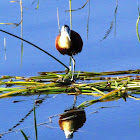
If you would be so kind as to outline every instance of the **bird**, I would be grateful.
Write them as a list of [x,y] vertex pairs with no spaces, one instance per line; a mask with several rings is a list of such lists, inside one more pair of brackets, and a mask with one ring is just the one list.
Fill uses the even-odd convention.
[[[82,50],[83,45],[83,41],[80,35],[76,32],[70,29],[68,25],[63,25],[61,29],[61,31],[57,37],[56,36],[55,45],[56,48],[62,55],[66,55],[70,56],[73,63],[73,71],[71,80],[74,81],[75,65],[75,60],[73,56],[81,52]],[[71,67],[70,70],[71,72]]]

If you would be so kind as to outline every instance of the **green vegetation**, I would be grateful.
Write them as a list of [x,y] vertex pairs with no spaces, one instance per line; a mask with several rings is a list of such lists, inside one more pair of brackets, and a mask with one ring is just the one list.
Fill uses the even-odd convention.
[[30,77],[5,76],[0,77],[0,86],[1,84],[0,93],[1,93],[0,98],[6,98],[14,96],[21,96],[47,94],[47,95],[52,94],[60,94],[64,93],[70,95],[89,95],[97,97],[97,99],[95,100],[86,101],[80,105],[79,104],[78,108],[82,107],[86,107],[96,102],[100,102],[118,99],[119,98],[123,98],[125,101],[127,97],[132,98],[139,100],[139,98],[135,98],[132,94],[140,94],[140,77],[139,73],[140,71],[139,69],[137,70],[118,71],[106,72],[101,72],[97,73],[93,72],[76,72],[75,75],[75,79],[79,81],[77,82],[72,82],[68,79],[70,79],[70,75],[69,75],[63,71],[55,72],[40,72],[38,76]]

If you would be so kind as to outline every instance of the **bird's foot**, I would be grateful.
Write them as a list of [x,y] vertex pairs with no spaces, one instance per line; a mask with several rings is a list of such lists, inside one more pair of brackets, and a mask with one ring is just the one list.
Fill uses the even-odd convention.
[[73,77],[72,75],[71,82],[75,82],[77,79],[74,75]]
[[66,77],[56,80],[56,82],[62,84],[66,85],[70,85],[72,82],[70,78],[64,78]]
[[58,83],[60,83],[68,85],[76,81],[76,77],[73,76],[72,78],[68,77],[61,78],[55,81]]

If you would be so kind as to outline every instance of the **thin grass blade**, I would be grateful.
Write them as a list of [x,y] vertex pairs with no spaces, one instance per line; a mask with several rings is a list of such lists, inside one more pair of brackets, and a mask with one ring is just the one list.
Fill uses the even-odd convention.
[[[102,41],[107,38],[113,29],[113,25],[115,24],[115,30],[114,36],[116,36],[116,18],[118,6],[118,0],[116,0],[116,5],[114,15],[114,17],[110,25],[110,26],[105,35],[102,40],[101,38],[101,42]],[[114,22],[115,19],[115,23]]]
[[[20,4],[21,18],[21,38],[23,38],[23,9],[22,0],[20,0]],[[21,40],[21,64],[20,66],[21,68],[22,64],[23,58],[22,60],[23,56],[23,40]]]
[[[89,0],[87,0],[85,4],[81,7],[77,9],[72,10],[73,11],[77,11],[83,9],[87,4]],[[69,12],[71,10],[66,10],[65,12]]]
[[72,31],[72,3],[71,5],[72,2],[71,1],[73,0],[69,0],[69,4],[70,14],[70,27]]
[[140,17],[140,9],[138,4],[138,11]]
[[36,11],[39,7],[39,0],[38,1],[36,9]]
[[59,16],[59,12],[57,7],[57,16],[58,24],[59,34],[60,32],[60,27]]
[[0,98],[6,97],[11,95],[14,94],[19,94],[17,93],[25,92],[27,90],[25,89],[21,89],[19,90],[13,91],[0,95]]
[[138,25],[139,25],[140,16],[139,16],[136,23],[136,31],[137,37],[140,43],[140,38]]
[[89,2],[89,6],[88,13],[87,26],[87,41],[88,39],[88,35],[89,27],[89,23],[90,11],[90,0],[86,1]]
[[19,25],[16,23],[0,23],[0,24],[9,25]]
[[115,27],[114,36],[116,36],[116,20],[117,14],[118,4],[118,0],[116,2],[116,6],[114,15],[115,23]]
[[5,62],[6,60],[6,38],[4,38],[4,45],[5,57]]
[[20,130],[22,134],[23,135],[25,140],[28,140],[28,138],[24,132],[23,130]]
[[112,20],[112,21],[109,28],[106,33],[102,40],[101,41],[106,39],[111,32],[113,28],[114,20]]
[[138,28],[140,17],[140,10],[138,5],[138,11],[139,15],[136,22],[136,31],[137,37],[139,41],[140,43],[140,41],[139,28]]
[[34,122],[35,134],[36,140],[38,140],[37,127],[36,115],[35,108],[35,103],[33,108],[34,116]]

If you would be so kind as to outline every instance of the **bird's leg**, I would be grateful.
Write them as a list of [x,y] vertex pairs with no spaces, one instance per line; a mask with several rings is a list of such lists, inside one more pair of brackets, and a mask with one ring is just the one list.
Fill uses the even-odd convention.
[[70,57],[69,67],[69,71],[70,73],[72,68],[71,64],[72,58]]
[[[65,82],[68,78],[69,80],[71,79],[66,77],[70,77],[72,73],[72,63],[71,65],[72,61],[72,57],[70,57],[69,66],[69,70],[67,75],[63,78],[63,82]],[[70,82],[71,82],[71,81],[70,80]]]
[[72,55],[71,57],[73,64],[73,69],[71,81],[74,81],[74,77],[75,69],[75,60]]
[[[75,58],[74,60],[73,56],[70,57],[70,62],[69,71],[68,75],[67,75],[63,78],[63,82],[64,82],[68,79],[66,78],[72,75],[71,79],[69,79],[70,81],[68,82],[72,82],[76,79],[74,79],[75,67]],[[72,72],[71,60],[73,64],[73,70]]]

